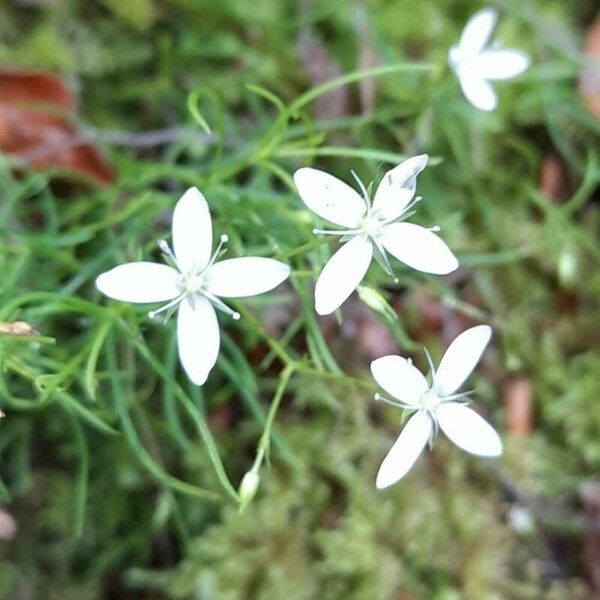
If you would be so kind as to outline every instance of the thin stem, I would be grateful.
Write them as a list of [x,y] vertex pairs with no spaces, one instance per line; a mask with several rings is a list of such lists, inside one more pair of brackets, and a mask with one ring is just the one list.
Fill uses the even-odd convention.
[[255,460],[251,470],[258,473],[265,455],[270,445],[271,432],[274,422],[276,414],[289,382],[296,368],[294,364],[288,364],[283,370],[279,377],[279,383],[270,405],[264,429],[260,439]]

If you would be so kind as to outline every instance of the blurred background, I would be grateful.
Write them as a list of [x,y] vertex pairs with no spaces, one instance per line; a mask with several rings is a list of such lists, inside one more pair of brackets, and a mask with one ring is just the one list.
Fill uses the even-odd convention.
[[[490,0],[499,13],[497,40],[530,53],[534,66],[518,80],[497,84],[501,106],[491,115],[467,105],[445,60],[469,16],[484,5],[472,0],[252,0],[2,0],[0,10],[0,406],[6,415],[0,424],[0,597],[11,599],[193,598],[198,599],[578,599],[600,595],[600,18],[595,0]],[[296,274],[288,288],[250,303],[240,324],[223,319],[223,352],[209,382],[200,390],[188,384],[177,366],[172,325],[149,324],[145,309],[106,303],[93,288],[96,275],[125,260],[158,258],[155,241],[168,234],[171,207],[189,185],[198,185],[210,201],[216,231],[230,234],[232,255],[257,252],[291,262]],[[442,226],[442,235],[460,259],[461,269],[443,279],[398,269],[399,285],[373,266],[360,299],[355,293],[336,318],[314,318],[310,286],[333,248],[327,241],[315,243],[312,218],[300,203],[288,175],[310,163],[351,182],[350,169],[374,182],[403,155],[429,152],[432,164],[419,178],[419,223]],[[380,493],[373,487],[376,470],[401,428],[400,412],[374,403],[368,362],[389,352],[410,356],[426,371],[423,345],[438,359],[457,333],[477,322],[491,323],[496,333],[469,385],[477,390],[474,406],[504,435],[505,455],[498,461],[483,461],[462,453],[442,437],[399,485]],[[222,494],[208,454],[184,407],[186,400],[205,414],[226,470],[235,486],[249,469],[285,356],[305,360],[315,372],[297,372],[286,387],[257,496],[242,513],[225,496],[197,498],[187,481]],[[427,63],[432,69],[370,77],[320,96],[278,129],[278,113],[298,95],[343,73],[403,61]]]

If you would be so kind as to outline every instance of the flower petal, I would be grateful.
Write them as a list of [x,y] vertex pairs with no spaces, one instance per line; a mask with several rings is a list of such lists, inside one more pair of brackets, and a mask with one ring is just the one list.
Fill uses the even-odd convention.
[[500,80],[509,79],[522,73],[529,67],[531,60],[527,53],[517,50],[488,50],[473,58],[468,64],[469,68],[475,76],[489,80]]
[[482,51],[490,39],[497,20],[497,14],[495,10],[491,8],[484,8],[473,15],[467,22],[462,31],[459,42],[459,49],[462,57],[466,57],[473,56]]
[[208,291],[219,297],[245,297],[264,293],[276,287],[290,275],[290,269],[288,265],[270,258],[254,257],[242,257],[222,261],[212,265],[208,271]]
[[455,270],[458,266],[458,261],[443,240],[430,230],[415,224],[403,222],[386,225],[380,238],[384,248],[400,261],[415,269],[424,272],[436,274],[446,274]]
[[481,356],[491,337],[491,328],[486,325],[478,325],[465,331],[455,338],[446,351],[435,374],[433,387],[438,395],[445,396],[452,394],[463,384],[478,363]]
[[462,91],[465,97],[472,105],[481,110],[490,112],[495,109],[498,103],[497,95],[489,82],[472,72],[468,66],[461,68],[458,73],[459,81]]
[[179,306],[177,321],[177,329],[178,351],[181,364],[192,382],[201,386],[206,380],[217,359],[220,345],[220,333],[215,312],[209,301],[199,295],[193,298],[186,298]]
[[394,444],[380,466],[376,479],[376,488],[381,489],[389,486],[400,480],[412,466],[424,448],[432,432],[432,421],[425,411],[419,411],[410,418]]
[[315,310],[320,315],[326,315],[332,313],[344,302],[360,283],[366,273],[372,259],[373,249],[371,242],[361,236],[357,236],[346,243],[331,257],[323,269],[317,281],[315,289]]
[[162,302],[176,298],[181,293],[178,286],[179,275],[177,271],[167,265],[142,261],[123,264],[99,275],[96,280],[96,286],[100,292],[111,298],[125,302],[142,303]]
[[428,155],[424,154],[406,160],[393,169],[385,173],[376,192],[373,203],[373,210],[377,211],[388,221],[392,221],[399,217],[414,196],[416,188],[416,177],[426,167]]
[[395,355],[388,355],[377,359],[371,362],[371,372],[375,380],[384,390],[403,403],[409,406],[418,406],[422,394],[427,391],[428,387],[426,379],[416,367],[408,360],[402,357]]
[[172,229],[174,251],[180,270],[185,273],[196,272],[204,268],[210,260],[212,248],[212,223],[208,205],[202,193],[193,186],[186,191],[176,205],[173,216]]
[[498,434],[482,417],[469,407],[455,402],[447,402],[439,405],[436,411],[436,417],[440,427],[449,439],[458,446],[469,453],[484,456],[499,456],[502,452],[502,443]]
[[301,168],[294,173],[294,181],[301,198],[309,209],[324,219],[331,222],[344,227],[353,228],[357,226],[367,210],[366,202],[355,190],[339,179],[325,172],[311,168]]

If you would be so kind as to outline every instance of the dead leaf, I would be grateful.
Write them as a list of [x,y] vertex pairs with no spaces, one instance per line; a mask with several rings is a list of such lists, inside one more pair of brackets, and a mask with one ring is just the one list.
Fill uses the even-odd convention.
[[0,508],[0,540],[6,541],[11,540],[15,536],[17,531],[17,527],[16,523],[14,519],[9,513],[4,510]]
[[82,136],[70,120],[76,107],[75,98],[62,79],[50,74],[37,72],[18,72],[5,69],[0,71],[0,150],[19,158],[30,167],[38,170],[55,169],[62,169],[82,174],[100,185],[109,185],[113,180],[112,173],[99,151]]
[[[301,31],[298,40],[298,54],[312,87],[317,86],[340,76],[343,72],[341,67],[325,46],[315,35],[311,28],[307,27]],[[329,119],[340,118],[349,114],[350,110],[350,98],[348,86],[341,86],[317,97],[313,104],[313,113],[317,119]]]
[[587,59],[587,61],[580,74],[579,85],[579,92],[583,103],[587,110],[598,119],[600,119],[600,13],[589,28],[585,38],[583,51]]
[[531,434],[532,428],[533,411],[532,404],[532,386],[530,380],[522,375],[517,375],[509,378],[504,382],[503,399],[507,426],[507,430],[512,434],[519,437],[527,437]]
[[29,324],[20,320],[15,322],[0,322],[0,333],[11,335],[20,336],[32,336],[39,335],[39,332]]
[[76,110],[76,103],[74,95],[62,79],[52,74],[35,71],[18,71],[0,67],[0,102],[16,106],[41,104],[55,107],[64,111],[72,112]]
[[539,190],[547,198],[556,202],[561,201],[569,196],[569,187],[567,179],[567,171],[564,162],[557,156],[553,154],[548,154],[543,159],[540,166],[539,181]]
[[600,482],[587,481],[583,483],[580,489],[580,493],[584,506],[583,556],[585,568],[592,588],[597,591],[600,590]]
[[[373,33],[368,20],[368,15],[363,7],[357,6],[354,12],[353,24],[354,28],[357,33],[358,51],[357,63],[359,69],[363,70],[376,67],[380,62],[380,58],[376,50],[373,38]],[[365,77],[360,79],[358,83],[359,89],[359,96],[362,113],[367,115],[374,112],[376,101],[377,89],[376,78],[372,77]]]

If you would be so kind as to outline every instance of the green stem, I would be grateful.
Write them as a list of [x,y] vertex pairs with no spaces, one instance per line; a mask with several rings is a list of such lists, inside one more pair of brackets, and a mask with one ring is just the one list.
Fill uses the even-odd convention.
[[260,439],[255,460],[252,469],[257,474],[270,444],[271,432],[274,422],[276,414],[288,384],[295,370],[295,366],[289,363],[281,373],[279,377],[279,383],[270,405],[264,429]]

